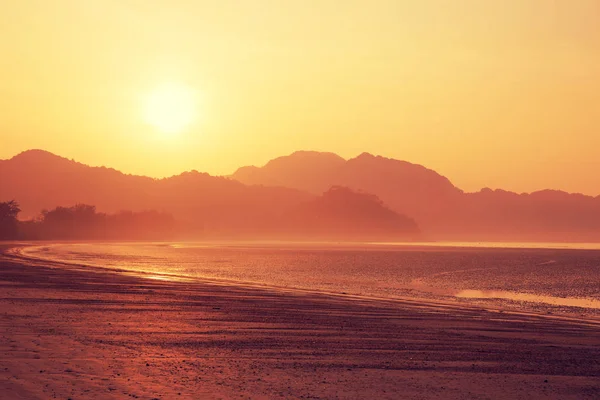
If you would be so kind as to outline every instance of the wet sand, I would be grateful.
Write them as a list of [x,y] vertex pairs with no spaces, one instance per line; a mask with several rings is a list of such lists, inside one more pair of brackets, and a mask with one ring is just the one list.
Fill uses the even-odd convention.
[[552,398],[600,398],[600,323],[579,321],[417,301],[379,301],[315,293],[251,287],[227,283],[192,281],[173,282],[128,275],[100,269],[85,269],[53,263],[38,263],[0,255],[0,399],[119,399],[306,398],[381,399]]

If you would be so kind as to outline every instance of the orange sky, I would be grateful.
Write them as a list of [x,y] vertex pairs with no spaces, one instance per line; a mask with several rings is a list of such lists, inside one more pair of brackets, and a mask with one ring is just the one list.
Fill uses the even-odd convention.
[[[349,158],[365,151],[423,164],[445,175],[466,191],[488,186],[526,192],[547,187],[600,195],[600,1],[596,0],[404,0],[229,0],[177,0],[23,0],[3,2],[0,22],[0,158],[8,158],[25,149],[42,148],[91,165],[106,165],[128,172],[162,177],[191,169],[226,175],[242,165],[259,164],[299,149],[332,151]],[[163,134],[144,122],[142,106],[149,93],[167,81],[190,86],[201,98],[194,124],[177,134]]]

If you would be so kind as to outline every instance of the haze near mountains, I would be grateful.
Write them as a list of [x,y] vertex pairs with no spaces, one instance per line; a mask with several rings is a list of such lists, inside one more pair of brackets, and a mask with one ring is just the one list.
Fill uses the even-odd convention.
[[[298,152],[272,160],[263,167],[242,167],[230,177],[216,177],[194,171],[163,179],[129,175],[105,167],[91,167],[39,150],[32,150],[0,162],[0,201],[15,199],[19,201],[24,212],[23,217],[34,217],[42,209],[83,203],[96,205],[99,211],[114,212],[126,209],[135,211],[152,209],[170,213],[185,226],[187,232],[211,237],[268,238],[302,238],[352,240],[407,240],[419,237],[439,240],[506,241],[600,241],[600,198],[549,190],[527,194],[485,189],[476,193],[465,193],[440,174],[419,165],[364,153],[348,161],[332,153]],[[423,234],[418,236],[417,224]]]
[[258,184],[296,188],[317,194],[329,186],[338,185],[375,194],[392,209],[413,217],[425,233],[436,239],[456,240],[541,241],[600,241],[600,198],[551,190],[547,190],[526,194],[518,194],[506,191],[485,189],[475,193],[466,193],[452,184],[449,179],[423,166],[364,153],[347,161],[335,154],[299,151],[288,156],[276,158],[262,167],[242,167],[233,174],[233,178],[247,184]]
[[[15,198],[23,210],[22,218],[33,218],[43,209],[51,209],[57,206],[69,206],[80,203],[94,205],[102,212],[114,213],[123,210],[155,210],[172,214],[179,223],[181,231],[191,238],[223,238],[268,239],[285,238],[308,239],[314,236],[321,239],[350,240],[367,239],[406,240],[413,239],[418,232],[415,222],[386,208],[376,198],[346,190],[331,192],[319,197],[299,189],[248,185],[224,177],[216,177],[194,171],[163,179],[129,175],[104,167],[91,167],[39,150],[29,150],[7,160],[0,161],[0,202]],[[347,209],[348,204],[355,204],[355,208]],[[370,231],[370,236],[361,235]]]

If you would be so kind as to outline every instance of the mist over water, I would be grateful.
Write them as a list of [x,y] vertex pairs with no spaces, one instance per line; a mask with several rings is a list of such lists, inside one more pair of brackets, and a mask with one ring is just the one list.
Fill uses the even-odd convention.
[[72,243],[68,244],[51,244],[26,248],[23,253],[28,256],[88,265],[114,268],[153,274],[154,278],[173,279],[177,276],[192,278],[228,280],[255,284],[357,295],[392,298],[397,297],[412,297],[450,301],[473,302],[487,305],[506,306],[527,311],[559,311],[575,314],[600,315],[600,250],[591,245],[579,245],[578,250],[572,245],[554,245],[502,244],[479,244],[472,247],[461,247],[465,244],[431,245],[368,244],[361,245],[277,243],[112,243],[106,244]]

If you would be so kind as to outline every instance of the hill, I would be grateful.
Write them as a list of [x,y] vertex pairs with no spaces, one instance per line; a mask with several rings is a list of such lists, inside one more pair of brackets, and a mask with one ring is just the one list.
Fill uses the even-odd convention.
[[[157,179],[141,176],[127,175],[107,167],[92,167],[40,150],[29,150],[10,159],[0,161],[0,202],[15,199],[19,202],[22,210],[21,219],[35,217],[44,209],[52,209],[58,206],[70,207],[76,204],[94,205],[100,213],[117,213],[123,210],[140,211],[151,210],[168,213],[176,219],[183,232],[194,238],[278,238],[283,232],[284,215],[291,215],[292,210],[298,210],[316,199],[316,195],[298,189],[273,186],[247,185],[229,178],[212,176],[195,171],[186,172],[169,178]],[[373,225],[388,223],[381,218],[369,222]],[[356,219],[367,214],[356,208]],[[373,205],[365,201],[366,212]],[[355,217],[351,214],[346,214],[349,221]],[[291,234],[289,223],[285,228]],[[361,221],[357,226],[365,225],[365,221]]]
[[141,211],[152,210],[168,212],[192,230],[228,233],[256,231],[267,228],[276,216],[289,208],[314,197],[310,194],[294,189],[275,187],[248,186],[234,180],[222,177],[216,177],[194,171],[163,179],[155,179],[141,176],[127,175],[113,169],[102,167],[92,167],[39,150],[31,150],[0,162],[0,201],[16,198],[21,206],[23,218],[35,217],[43,209],[51,209],[58,205],[69,206],[80,203],[94,205],[102,212],[114,213],[123,210]]
[[413,217],[422,229],[433,238],[441,240],[502,241],[600,241],[600,198],[551,190],[520,194],[499,190],[484,189],[476,193],[466,193],[452,184],[449,179],[425,167],[407,162],[364,153],[355,158],[344,160],[329,153],[297,152],[287,156],[278,158],[262,167],[241,168],[231,176],[237,180],[247,183],[250,175],[252,183],[273,184],[318,193],[324,188],[338,185],[375,194],[393,210]]
[[268,162],[264,167],[260,168],[253,166],[241,167],[231,177],[246,184],[289,187],[289,186],[318,195],[331,188],[330,182],[336,179],[334,175],[338,168],[342,167],[346,162],[343,158],[333,153],[309,151],[298,151],[289,156],[278,157]]
[[312,237],[317,239],[338,240],[369,241],[397,241],[416,240],[420,235],[419,228],[414,220],[391,210],[384,205],[379,198],[371,194],[352,191],[347,188],[338,186],[330,189],[317,198],[301,204],[285,214],[283,226],[287,228],[285,233],[289,236]]
[[417,220],[425,232],[437,233],[445,231],[444,227],[454,225],[453,217],[457,212],[454,208],[463,192],[457,188],[445,177],[420,165],[364,153],[353,159],[345,160],[330,153],[306,152],[296,152],[288,156],[280,157],[271,161],[261,168],[253,167],[244,167],[237,170],[231,177],[244,183],[262,184],[266,185],[275,184],[280,186],[305,190],[317,195],[327,188],[334,186],[341,186],[374,194],[395,211],[409,215]]

